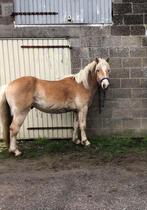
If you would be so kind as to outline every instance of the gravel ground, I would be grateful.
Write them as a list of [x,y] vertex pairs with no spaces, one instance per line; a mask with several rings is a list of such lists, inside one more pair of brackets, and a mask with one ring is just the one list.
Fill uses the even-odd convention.
[[124,158],[118,160],[118,159],[108,163],[94,164],[80,164],[78,160],[77,166],[72,160],[66,161],[64,159],[58,159],[50,161],[50,157],[44,157],[37,160],[15,160],[17,159],[0,160],[0,210],[147,210],[147,161],[139,159],[130,155]]

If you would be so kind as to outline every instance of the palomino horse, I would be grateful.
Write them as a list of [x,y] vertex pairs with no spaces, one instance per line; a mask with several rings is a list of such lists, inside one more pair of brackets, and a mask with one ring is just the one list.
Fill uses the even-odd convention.
[[[28,76],[22,77],[11,82],[7,85],[1,88],[0,99],[0,112],[3,128],[3,136],[6,141],[9,151],[13,153],[17,156],[21,154],[17,147],[16,142],[16,137],[28,113],[33,107],[47,113],[61,113],[70,111],[74,111],[77,116],[74,121],[74,128],[72,141],[77,144],[81,143],[83,145],[89,145],[90,143],[87,138],[85,131],[86,125],[86,119],[88,107],[91,103],[96,90],[99,83],[100,88],[106,89],[109,85],[109,71],[110,67],[107,58],[107,60],[100,58],[96,58],[93,62],[89,63],[85,68],[79,71],[79,73],[72,75],[70,75],[61,80],[55,81],[50,81],[38,79],[32,76]],[[78,139],[78,128],[80,128],[81,134],[81,140]]]

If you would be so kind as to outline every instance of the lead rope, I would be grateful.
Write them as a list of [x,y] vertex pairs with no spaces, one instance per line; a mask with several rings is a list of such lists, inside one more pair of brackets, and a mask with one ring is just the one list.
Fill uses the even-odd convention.
[[104,90],[100,87],[98,88],[99,92],[98,90],[99,94],[99,114],[101,114],[102,110],[102,108],[104,108],[106,96],[106,91]]
[[101,114],[101,87],[99,87],[98,90],[99,95],[98,97],[99,101],[98,99],[99,105],[99,114]]

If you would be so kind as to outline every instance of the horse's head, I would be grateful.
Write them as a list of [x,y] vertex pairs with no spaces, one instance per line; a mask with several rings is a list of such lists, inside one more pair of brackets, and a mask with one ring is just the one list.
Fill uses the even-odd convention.
[[101,58],[97,58],[95,59],[96,65],[95,69],[97,80],[97,81],[102,88],[103,89],[107,89],[109,85],[109,73],[110,69],[109,62],[109,58],[105,60],[106,59]]

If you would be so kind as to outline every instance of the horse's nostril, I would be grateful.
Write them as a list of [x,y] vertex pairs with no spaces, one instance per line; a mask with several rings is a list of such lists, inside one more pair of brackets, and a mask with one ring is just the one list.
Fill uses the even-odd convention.
[[105,89],[106,85],[104,83],[103,85],[103,89]]

